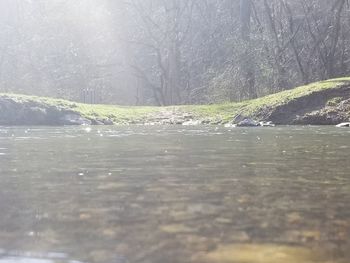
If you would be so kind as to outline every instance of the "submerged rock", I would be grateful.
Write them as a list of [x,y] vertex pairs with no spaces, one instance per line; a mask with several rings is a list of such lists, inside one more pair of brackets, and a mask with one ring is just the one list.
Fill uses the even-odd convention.
[[227,123],[223,126],[226,128],[233,128],[237,127],[237,124],[231,123]]
[[256,127],[260,126],[259,122],[253,120],[248,118],[247,118],[242,121],[240,121],[237,125],[237,127]]
[[67,113],[69,114],[65,114],[60,120],[62,121],[62,125],[91,125],[92,123],[91,121],[83,117],[78,114],[74,113]]
[[234,123],[238,123],[244,121],[245,119],[249,119],[249,117],[244,115],[240,113],[240,114],[235,115],[233,118],[232,122]]
[[96,119],[92,119],[94,120],[91,120],[91,124],[96,126],[99,125],[104,125],[104,123],[100,120]]
[[266,122],[262,121],[263,122],[259,122],[259,126],[264,127],[274,127],[277,126],[270,121]]
[[341,123],[335,126],[340,128],[345,127],[350,127],[350,122],[344,122],[346,123]]
[[114,125],[114,122],[112,120],[108,119],[92,119],[91,122],[92,125]]
[[330,255],[321,249],[311,249],[304,247],[270,244],[231,244],[233,245],[219,246],[213,251],[207,253],[203,252],[197,256],[193,256],[194,262],[203,263],[203,262],[210,263],[283,263],[336,263],[345,263],[346,261],[340,255],[337,259],[334,255]]
[[184,126],[197,126],[203,123],[199,120],[188,120],[190,121],[186,121],[181,124]]
[[237,124],[235,124],[231,122],[224,125],[226,128],[241,127],[275,127],[275,124],[270,121],[266,122],[264,121],[258,122],[254,120],[247,118]]
[[105,125],[114,125],[114,122],[112,120],[108,119],[104,119],[103,121],[102,119],[102,123]]

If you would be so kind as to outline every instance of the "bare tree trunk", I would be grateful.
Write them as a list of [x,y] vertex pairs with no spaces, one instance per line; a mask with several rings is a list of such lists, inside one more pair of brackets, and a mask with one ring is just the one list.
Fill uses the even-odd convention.
[[334,12],[335,19],[335,23],[333,27],[333,31],[331,33],[331,38],[332,40],[330,49],[327,55],[327,66],[328,78],[333,78],[337,76],[338,75],[335,68],[335,57],[340,37],[341,29],[341,14],[346,3],[346,0],[340,0],[336,3],[335,8],[335,14]]
[[278,73],[276,75],[277,81],[277,89],[274,91],[279,91],[284,87],[286,86],[285,75],[285,71],[284,66],[281,60],[282,60],[281,47],[277,30],[276,26],[276,22],[272,15],[272,11],[267,1],[268,0],[264,0],[264,5],[265,13],[267,17],[269,30],[270,31],[275,43],[273,49],[272,47],[270,52],[273,54],[273,60],[274,64],[270,65],[274,68],[274,71]]
[[309,77],[306,70],[303,65],[298,49],[295,42],[295,37],[299,29],[295,29],[294,26],[293,16],[292,9],[286,1],[283,2],[283,3],[287,13],[289,30],[292,37],[291,38],[289,42],[291,46],[298,69],[300,74],[302,78],[303,84],[307,84],[309,81]]
[[257,98],[257,93],[255,85],[255,72],[254,63],[251,50],[251,20],[252,4],[252,0],[240,0],[240,26],[241,38],[243,46],[242,47],[244,50],[242,57],[241,66],[241,72],[243,79],[243,87],[244,91],[250,99]]

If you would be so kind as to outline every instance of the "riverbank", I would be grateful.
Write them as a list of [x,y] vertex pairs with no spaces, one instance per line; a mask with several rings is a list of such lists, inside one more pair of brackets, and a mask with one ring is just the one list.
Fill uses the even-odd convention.
[[14,94],[0,94],[0,125],[80,125],[84,124],[101,125],[127,125],[131,124],[150,125],[188,125],[211,124],[215,125],[234,124],[248,118],[257,121],[270,121],[278,125],[333,125],[350,121],[350,77],[318,82],[253,100],[236,103],[231,103],[211,105],[195,105],[160,107],[127,107],[108,105],[89,105],[64,100]]

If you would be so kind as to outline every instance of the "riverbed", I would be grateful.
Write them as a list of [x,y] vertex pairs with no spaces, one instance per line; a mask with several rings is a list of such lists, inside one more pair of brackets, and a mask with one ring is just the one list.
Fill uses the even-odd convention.
[[82,127],[0,127],[0,263],[24,262],[37,263],[137,263],[349,263],[350,258],[350,130],[328,127],[229,128],[210,126],[187,127],[179,126],[162,126]]

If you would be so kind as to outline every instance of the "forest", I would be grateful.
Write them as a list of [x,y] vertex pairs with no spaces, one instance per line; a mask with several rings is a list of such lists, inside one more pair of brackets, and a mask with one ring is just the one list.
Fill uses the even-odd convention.
[[88,103],[131,105],[157,105],[210,104],[230,101],[234,102],[259,97],[316,81],[350,75],[350,9],[348,0],[143,0],[49,0],[1,0],[0,8],[0,91],[53,97]]

